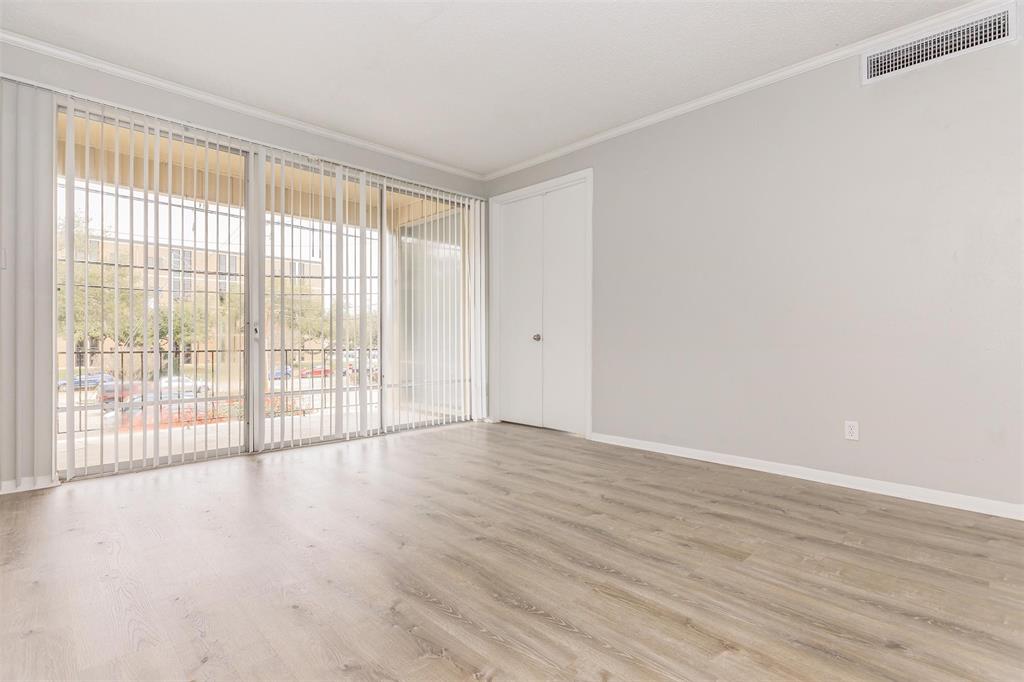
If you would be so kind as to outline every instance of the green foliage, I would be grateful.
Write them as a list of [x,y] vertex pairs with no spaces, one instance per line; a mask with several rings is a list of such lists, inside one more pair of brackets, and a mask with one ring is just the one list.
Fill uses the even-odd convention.
[[[73,338],[76,348],[101,348],[113,340],[120,349],[136,349],[150,344],[155,327],[161,349],[211,347],[216,340],[244,332],[244,295],[237,278],[233,278],[228,292],[217,292],[217,275],[209,275],[210,290],[197,286],[204,274],[198,274],[189,295],[172,300],[169,289],[171,279],[165,266],[169,248],[161,246],[160,270],[141,268],[143,257],[152,257],[152,248],[145,254],[135,252],[135,269],[129,267],[129,254],[124,243],[116,261],[113,253],[98,253],[96,234],[90,234],[83,219],[77,218],[74,227],[75,261],[73,266],[72,311]],[[265,287],[267,316],[273,316],[273,326],[279,330],[283,307],[286,345],[295,348],[326,348],[334,336],[334,319],[324,307],[324,295],[313,283],[316,279],[276,277],[272,299],[269,284]],[[344,338],[337,341],[340,348],[359,347],[359,320],[351,311],[343,326]],[[64,268],[59,267],[57,293],[57,327],[59,336],[64,334],[66,319]],[[379,338],[379,316],[372,312],[366,320],[370,347],[376,346]],[[64,239],[58,239],[58,260],[64,265]],[[155,276],[159,285],[159,295],[153,293]],[[103,241],[109,244],[114,236],[108,233]]]
[[[93,245],[90,253],[89,234],[83,221],[78,219],[75,226],[75,262],[73,266],[72,310],[73,337],[76,347],[87,345],[96,349],[111,339],[121,348],[140,348],[156,327],[161,348],[195,346],[216,334],[221,336],[239,332],[243,321],[242,296],[221,295],[217,291],[197,292],[172,300],[168,285],[170,280],[166,270],[142,269],[138,260],[134,270],[128,266],[129,258],[126,252],[120,253],[117,267],[112,253],[100,254]],[[59,268],[57,293],[57,334],[64,332],[66,321],[64,270]],[[63,240],[58,240],[58,260],[65,258]],[[160,287],[159,297],[152,290],[155,276]],[[216,277],[211,275],[211,285],[216,286]]]

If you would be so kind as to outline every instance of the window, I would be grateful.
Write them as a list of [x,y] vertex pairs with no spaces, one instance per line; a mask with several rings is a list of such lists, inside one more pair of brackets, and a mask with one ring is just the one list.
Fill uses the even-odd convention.
[[193,291],[193,276],[189,273],[172,272],[171,281],[171,294],[174,299],[187,299]]
[[178,270],[193,271],[193,250],[185,250],[178,248],[171,248],[171,271]]
[[[469,418],[470,352],[465,311],[482,279],[482,270],[469,267],[483,256],[466,242],[482,215],[482,202],[418,187],[400,188],[381,176],[180,126],[171,122],[67,98],[57,117],[57,269],[57,367],[62,389],[56,396],[58,470],[68,476],[137,469],[263,449],[372,434]],[[265,239],[259,264],[246,261],[249,209],[261,212]],[[253,314],[259,321],[259,357],[250,357]],[[257,365],[260,382],[248,380]],[[263,293],[253,298],[253,282]]]
[[218,293],[224,294],[229,292],[233,276],[239,274],[239,256],[230,254],[218,254],[217,275],[218,273],[217,286]]
[[189,298],[193,290],[194,273],[192,264],[194,251],[177,248],[172,248],[170,252],[171,276],[170,291],[174,299]]

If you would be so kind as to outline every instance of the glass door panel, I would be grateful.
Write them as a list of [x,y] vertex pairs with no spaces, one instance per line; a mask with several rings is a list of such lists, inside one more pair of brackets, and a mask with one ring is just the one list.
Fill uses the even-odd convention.
[[198,139],[177,125],[109,109],[92,110],[62,109],[57,117],[57,403],[56,446],[58,469],[75,474],[128,470],[240,452],[246,450],[245,238],[245,153],[229,140]]
[[263,349],[266,374],[264,392],[264,447],[274,448],[379,432],[380,357],[379,338],[379,191],[367,186],[364,178],[318,161],[281,153],[271,155],[264,167],[265,236]]

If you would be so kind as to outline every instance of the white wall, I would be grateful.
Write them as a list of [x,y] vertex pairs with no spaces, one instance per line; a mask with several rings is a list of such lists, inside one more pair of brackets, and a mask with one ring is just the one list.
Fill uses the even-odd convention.
[[[488,197],[591,166],[594,170],[594,318],[593,429],[599,433],[718,452],[1010,502],[1024,502],[1024,350],[1022,332],[1022,149],[1022,50],[1019,43],[996,46],[862,87],[857,58],[848,59],[487,183]],[[843,420],[860,421],[861,441],[843,440]]]
[[138,110],[246,139],[312,155],[434,187],[481,196],[484,185],[479,180],[455,174],[295,128],[194,99],[0,41],[0,73],[9,76],[132,109]]

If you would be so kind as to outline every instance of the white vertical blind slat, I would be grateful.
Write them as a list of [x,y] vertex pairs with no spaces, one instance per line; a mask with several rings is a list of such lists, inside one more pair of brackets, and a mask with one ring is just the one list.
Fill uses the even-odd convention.
[[367,269],[368,263],[366,238],[367,224],[367,198],[366,173],[359,173],[359,212],[358,235],[358,308],[359,314],[358,327],[359,331],[358,364],[359,397],[358,402],[358,435],[366,435],[368,430],[368,377],[367,368],[368,360],[367,345],[368,339],[367,330]]
[[343,290],[345,201],[343,173],[341,169],[335,169],[334,182],[334,220],[335,228],[334,246],[333,299],[332,312],[334,316],[334,347],[336,360],[334,400],[335,411],[334,416],[334,435],[337,439],[345,435],[345,403],[346,357],[344,353],[344,303]]
[[0,493],[47,487],[55,482],[53,426],[53,369],[54,233],[50,227],[54,220],[55,102],[52,92],[4,80],[0,85],[0,245],[0,369]]
[[[75,129],[73,116],[66,116],[65,185],[65,203],[64,226],[65,260],[64,297],[65,311],[73,309],[73,294],[74,271],[73,256],[75,248],[74,231],[74,189],[76,177],[75,158]],[[74,402],[66,392],[66,402],[67,408],[65,416],[66,432],[66,462],[67,478],[72,478],[76,475],[75,454],[75,431],[77,415]],[[72,360],[74,354],[73,317],[65,314],[65,382],[71,382]],[[70,99],[66,103],[66,111],[73,111]]]
[[[100,242],[99,259],[99,277],[100,328],[106,328],[105,314],[107,307],[107,299],[106,274],[107,266],[106,249],[107,243],[106,234],[106,175],[107,169],[105,140],[106,126],[101,125],[99,129],[98,162],[99,205],[98,209],[99,231],[103,237]],[[106,439],[105,434],[106,420],[100,419],[99,457],[101,470],[105,464]],[[106,350],[101,342],[99,352],[101,376],[105,376],[108,370]],[[100,121],[105,120],[105,107],[100,107]]]

